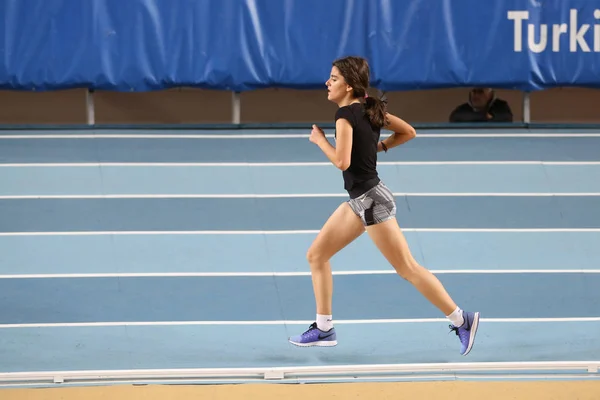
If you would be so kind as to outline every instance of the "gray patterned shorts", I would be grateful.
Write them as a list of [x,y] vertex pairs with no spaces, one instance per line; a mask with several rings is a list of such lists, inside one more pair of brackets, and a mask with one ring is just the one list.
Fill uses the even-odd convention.
[[395,217],[396,213],[396,204],[392,193],[383,182],[379,182],[377,185],[358,197],[347,201],[354,212],[361,218],[363,225],[368,226],[383,222]]

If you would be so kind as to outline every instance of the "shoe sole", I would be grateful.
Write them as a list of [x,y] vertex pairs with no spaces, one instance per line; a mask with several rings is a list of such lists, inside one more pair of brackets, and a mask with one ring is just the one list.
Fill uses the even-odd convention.
[[474,315],[473,323],[472,323],[470,331],[469,344],[463,356],[466,356],[471,350],[474,343],[475,338],[477,331],[479,322],[480,314],[481,313],[477,312]]
[[337,341],[325,341],[306,343],[300,343],[289,340],[289,344],[290,343],[298,347],[333,347],[337,345]]

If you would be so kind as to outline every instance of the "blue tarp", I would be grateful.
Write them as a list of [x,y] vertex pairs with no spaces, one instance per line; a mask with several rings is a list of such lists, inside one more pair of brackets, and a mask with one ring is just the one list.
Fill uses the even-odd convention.
[[124,91],[144,91],[183,86],[242,91],[265,87],[322,88],[334,58],[350,54],[366,56],[372,66],[372,84],[383,90],[407,90],[482,85],[531,91],[558,86],[600,87],[600,0],[215,0],[1,0],[0,9],[3,25],[0,31],[0,87],[5,89],[46,90],[80,87]]

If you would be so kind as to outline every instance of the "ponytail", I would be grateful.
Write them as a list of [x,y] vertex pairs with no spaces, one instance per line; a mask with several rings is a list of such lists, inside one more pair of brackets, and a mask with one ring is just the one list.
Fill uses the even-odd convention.
[[386,117],[387,109],[387,102],[386,100],[373,97],[369,96],[366,96],[365,101],[365,110],[367,114],[372,125],[376,127],[380,128],[387,125]]

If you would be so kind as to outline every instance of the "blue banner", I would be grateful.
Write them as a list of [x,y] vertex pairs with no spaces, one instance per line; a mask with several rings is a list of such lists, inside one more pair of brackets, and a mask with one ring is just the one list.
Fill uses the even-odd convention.
[[0,4],[3,27],[0,31],[0,87],[5,89],[50,90],[79,87],[123,91],[146,91],[178,86],[243,91],[266,87],[322,88],[335,58],[349,54],[367,57],[372,67],[372,84],[383,90],[409,90],[481,85],[530,91],[559,86],[600,87],[600,0],[217,0],[2,0]]

